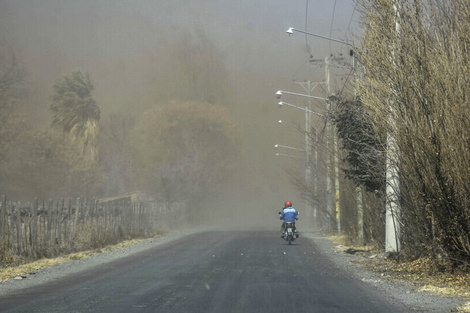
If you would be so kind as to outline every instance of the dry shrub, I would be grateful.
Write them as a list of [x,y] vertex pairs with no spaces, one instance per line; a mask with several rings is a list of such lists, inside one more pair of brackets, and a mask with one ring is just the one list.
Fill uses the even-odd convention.
[[397,1],[396,11],[389,0],[365,0],[363,4],[364,13],[363,17],[365,34],[361,59],[366,75],[361,94],[362,99],[375,118],[375,128],[384,129],[395,138],[400,150],[399,161],[400,181],[402,240],[405,251],[414,252],[415,256],[429,255],[451,261],[454,266],[470,264],[470,113],[468,96],[470,92],[470,4],[463,0]]

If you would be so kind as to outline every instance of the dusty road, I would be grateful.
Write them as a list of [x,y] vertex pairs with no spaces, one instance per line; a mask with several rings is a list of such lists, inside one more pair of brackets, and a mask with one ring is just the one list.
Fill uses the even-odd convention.
[[233,312],[264,312],[268,313],[283,312],[402,312],[380,298],[379,294],[368,285],[354,279],[333,265],[328,258],[319,252],[312,240],[300,237],[291,247],[280,239],[277,232],[271,231],[244,232],[240,231],[195,233],[194,234],[84,271],[38,286],[19,290],[12,294],[0,295],[0,312],[184,312],[212,312],[216,313]]

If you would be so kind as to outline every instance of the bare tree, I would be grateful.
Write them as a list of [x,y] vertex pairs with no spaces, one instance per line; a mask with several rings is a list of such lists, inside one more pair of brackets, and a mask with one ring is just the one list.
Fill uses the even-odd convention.
[[21,124],[21,118],[17,113],[20,106],[27,92],[25,85],[26,72],[22,64],[18,58],[13,52],[3,49],[0,52],[0,148],[0,163],[4,162],[5,154],[8,148],[21,132],[21,127],[17,127]]
[[400,173],[402,216],[403,243],[406,251],[418,255],[422,253],[444,256],[454,264],[470,264],[470,198],[469,194],[470,176],[468,169],[470,162],[470,116],[468,96],[470,92],[470,60],[469,56],[470,38],[470,3],[462,0],[397,1],[396,11],[390,1],[380,0],[363,1],[363,17],[365,34],[361,59],[367,77],[362,87],[361,96],[366,106],[373,114],[376,129],[385,130],[395,138],[400,150]]
[[209,192],[210,188],[222,183],[230,176],[235,161],[239,155],[238,131],[228,112],[224,107],[201,102],[184,102],[172,101],[164,105],[157,106],[152,110],[147,111],[137,124],[136,135],[134,142],[142,163],[139,176],[144,179],[139,183],[142,188],[162,197],[168,201],[185,200],[199,196]]

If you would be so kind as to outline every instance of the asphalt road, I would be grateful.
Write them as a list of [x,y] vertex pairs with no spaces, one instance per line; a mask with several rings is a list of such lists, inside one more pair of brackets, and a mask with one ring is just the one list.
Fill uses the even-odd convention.
[[38,286],[17,291],[12,294],[0,296],[0,312],[159,312],[209,312],[220,313],[231,312],[256,313],[297,312],[402,312],[389,304],[370,286],[353,278],[333,265],[331,261],[319,251],[312,240],[300,237],[291,247],[280,239],[277,231],[219,231],[194,234],[115,261],[97,266],[89,270]]

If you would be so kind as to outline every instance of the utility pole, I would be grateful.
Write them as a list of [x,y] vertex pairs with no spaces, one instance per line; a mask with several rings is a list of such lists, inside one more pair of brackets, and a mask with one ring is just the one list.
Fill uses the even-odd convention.
[[[357,186],[355,192],[356,198],[357,220],[357,237],[359,245],[364,245],[364,233],[363,210],[363,191],[361,186]],[[358,72],[357,65],[358,67],[357,53],[356,49],[351,48],[350,53],[351,58],[352,56],[352,66],[354,73],[354,100],[357,101],[357,90]]]
[[[385,243],[385,252],[400,252],[400,227],[399,220],[400,208],[399,197],[400,191],[399,182],[398,159],[399,152],[395,136],[396,134],[395,112],[392,106],[390,104],[389,121],[389,130],[387,133],[387,144],[386,167],[386,220]],[[395,29],[397,36],[398,41],[400,37],[400,26],[398,20],[399,16],[397,0],[393,0],[393,6],[395,13]],[[396,43],[394,43],[392,49],[392,61],[395,68],[396,68],[396,61],[395,57]]]
[[[315,175],[312,175],[313,185],[313,190],[315,197],[318,193],[318,148],[316,147],[313,151],[313,161],[315,173]],[[316,202],[313,206],[313,225],[314,229],[318,229],[319,224],[318,222],[318,218],[317,205]],[[317,143],[318,142],[318,138],[316,129],[312,129],[312,138],[313,142]]]
[[[338,235],[341,233],[341,221],[340,198],[339,169],[339,154],[337,134],[335,125],[333,127],[333,144],[334,166],[334,172],[335,200],[335,204],[334,206],[330,203],[331,212],[335,216]],[[332,96],[331,95],[330,78],[330,62],[342,60],[344,58],[331,58],[330,56],[325,58],[325,72],[327,85],[328,97]],[[330,100],[330,113],[336,112],[336,100]],[[331,188],[331,182],[329,182],[327,188]],[[330,189],[329,196],[331,202],[331,189]],[[328,126],[328,135],[330,134],[330,130]],[[328,120],[328,125],[332,124]],[[331,175],[329,172],[327,176]]]
[[[311,125],[311,99],[309,98],[306,103],[305,112],[305,151],[306,155],[305,160],[305,179],[307,188],[310,188],[312,182],[312,178],[311,161],[310,163],[311,156],[310,156],[312,148],[310,137]],[[305,201],[306,216],[309,223],[309,227],[312,227],[312,219],[314,219],[314,225],[316,222],[316,205],[311,206],[307,198]],[[318,85],[317,82],[312,88],[312,83],[310,80],[305,82],[294,82],[297,84],[301,85],[310,97],[312,92]],[[316,187],[313,188],[316,189]]]
[[362,189],[360,186],[356,188],[356,201],[358,218],[357,219],[358,237],[358,241],[359,245],[364,245],[364,234],[363,213],[363,196]]

